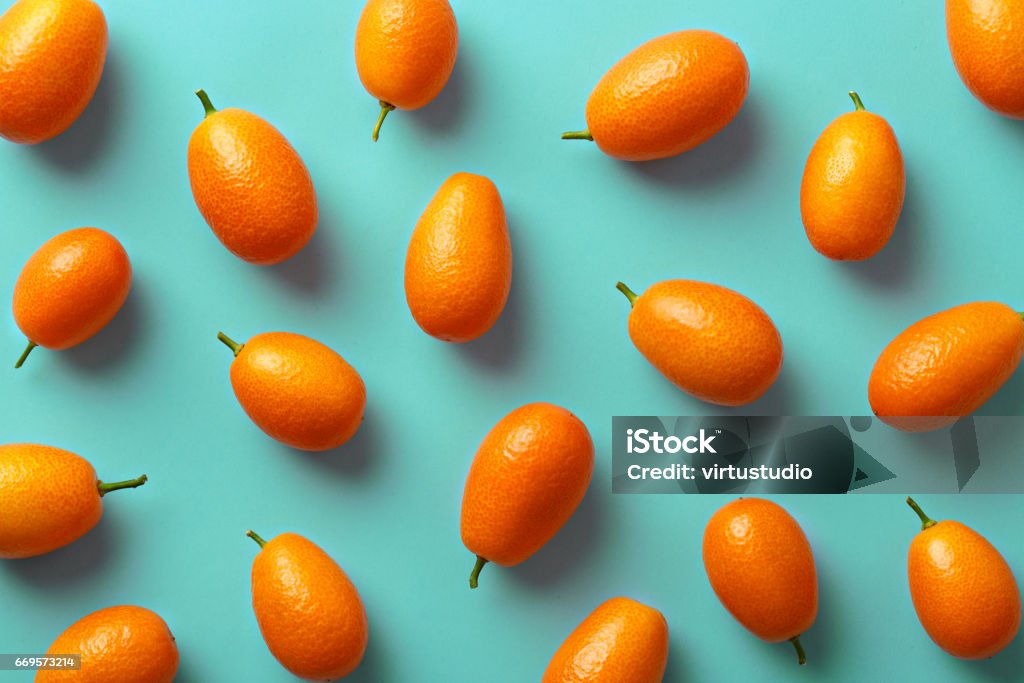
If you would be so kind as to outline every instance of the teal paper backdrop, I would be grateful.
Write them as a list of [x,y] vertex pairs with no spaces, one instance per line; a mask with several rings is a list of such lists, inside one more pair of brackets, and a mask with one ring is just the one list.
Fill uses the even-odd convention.
[[[906,587],[906,550],[919,525],[899,495],[778,498],[802,524],[815,548],[822,603],[816,626],[803,637],[810,663],[798,669],[791,646],[762,644],[733,621],[709,589],[699,553],[703,526],[725,497],[613,496],[610,492],[611,415],[723,413],[679,393],[644,361],[626,336],[627,302],[613,287],[620,278],[639,291],[661,279],[684,277],[720,282],[752,297],[773,316],[786,344],[786,364],[777,386],[746,411],[765,414],[865,414],[867,375],[879,351],[899,330],[928,313],[970,300],[993,299],[1024,307],[1022,210],[1024,125],[990,113],[969,95],[953,70],[945,40],[942,2],[703,0],[508,2],[452,1],[460,24],[460,52],[453,78],[437,101],[419,112],[393,112],[376,145],[369,140],[378,105],[360,86],[351,53],[361,2],[237,0],[169,3],[101,0],[110,26],[110,58],[94,102],[68,134],[35,148],[0,143],[1,206],[0,291],[8,298],[24,260],[53,234],[82,225],[102,226],[123,241],[135,268],[134,288],[125,309],[101,335],[68,353],[37,350],[21,371],[10,368],[25,343],[8,312],[0,325],[0,434],[3,442],[38,441],[80,452],[106,480],[149,474],[146,487],[109,496],[101,526],[75,545],[39,559],[0,562],[0,652],[41,652],[71,622],[105,605],[136,602],[160,612],[178,638],[182,683],[290,681],[260,639],[250,605],[249,570],[257,548],[243,533],[301,532],[336,557],[360,589],[370,620],[370,648],[353,681],[518,683],[537,680],[559,643],[599,602],[619,594],[662,609],[672,630],[668,681],[1018,681],[1024,662],[1024,637],[991,662],[958,662],[931,644],[916,620]],[[457,521],[466,469],[484,433],[514,406],[543,399],[572,408],[590,427],[598,450],[594,482],[583,506],[553,542],[520,568],[487,567],[477,592],[466,587],[473,557],[461,546]],[[682,28],[712,28],[738,41],[751,64],[751,93],[739,117],[713,141],[678,159],[633,166],[604,157],[592,143],[560,141],[560,132],[583,127],[585,100],[604,70],[643,41]],[[279,127],[303,156],[316,183],[322,214],[319,232],[304,252],[286,265],[262,269],[234,259],[212,236],[191,199],[185,163],[187,141],[203,112],[192,91],[201,86],[219,107],[246,107]],[[417,217],[444,178],[461,170],[493,178],[505,199],[516,261],[509,307],[491,334],[467,346],[450,346],[422,334],[406,309],[402,283],[405,248]],[[907,203],[891,245],[867,264],[834,264],[812,251],[801,228],[798,197],[801,169],[814,139],[831,119],[851,109],[850,88],[894,126],[907,161]],[[305,333],[336,348],[360,371],[369,389],[368,415],[356,439],[334,453],[310,456],[275,444],[250,423],[233,397],[228,378],[230,354],[215,338],[218,329],[241,340],[271,329]],[[1024,577],[1024,539],[1019,496],[922,496],[931,516],[957,518],[985,534]],[[1024,373],[1019,373],[982,412],[1017,415],[1024,404]]]

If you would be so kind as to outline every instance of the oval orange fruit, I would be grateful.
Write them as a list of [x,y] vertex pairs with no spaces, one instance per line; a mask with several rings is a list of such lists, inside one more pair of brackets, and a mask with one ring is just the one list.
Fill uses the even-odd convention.
[[531,556],[550,540],[572,515],[584,497],[592,475],[594,459],[593,443],[585,425],[568,410],[548,403],[533,403],[521,407],[508,414],[491,429],[477,451],[465,484],[461,515],[461,536],[465,547],[478,557],[470,581],[470,588],[476,588],[478,575],[488,561],[507,567],[519,564]]
[[173,636],[162,618],[150,610],[136,606],[125,605],[105,608],[87,615],[67,628],[52,644],[46,653],[50,655],[81,654],[81,668],[77,670],[39,670],[35,678],[35,683],[63,683],[67,681],[81,683],[172,683],[179,667],[179,653]]
[[267,121],[249,112],[235,108],[217,111],[204,91],[197,93],[207,114],[192,134],[188,149],[188,169],[193,196],[202,215],[216,236],[228,250],[245,261],[259,265],[272,265],[291,258],[307,244],[315,232],[318,220],[318,204],[312,179],[302,159],[284,136]]
[[669,648],[668,628],[665,618],[658,610],[624,597],[615,597],[600,605],[569,635],[556,652],[543,675],[542,683],[660,683],[663,679]]
[[355,43],[355,60],[360,80],[367,92],[379,101],[381,110],[371,138],[377,142],[381,126],[388,113],[395,109],[416,110],[426,105],[436,98],[448,81],[454,67],[458,50],[458,29],[456,19],[448,0],[368,0],[358,21]]
[[856,110],[839,116],[824,131],[814,145],[805,166],[800,193],[802,219],[808,239],[819,253],[836,260],[864,260],[876,254],[888,243],[900,216],[905,194],[905,174],[903,158],[895,134],[885,119],[865,109],[858,95],[851,91]]
[[1019,630],[1021,622],[1021,599],[1016,580],[1006,560],[989,541],[972,529],[956,521],[934,521],[928,517],[909,496],[906,501],[918,514],[922,522],[922,530],[911,543],[908,559],[908,572],[911,597],[920,622],[933,641],[948,654],[965,659],[980,659],[992,657],[1010,644]]
[[1017,0],[946,0],[946,25],[948,41],[955,67],[966,86],[975,97],[994,112],[1017,119],[1024,119],[1024,4]]
[[905,431],[929,431],[953,424],[959,417],[971,414],[991,398],[1016,370],[1024,353],[1024,323],[1020,314],[1004,304],[992,302],[975,302],[958,306],[932,315],[912,325],[895,338],[882,352],[874,366],[868,383],[868,396],[873,412],[886,423]]
[[368,625],[365,609],[357,589],[337,563],[318,546],[300,535],[289,533],[279,535],[267,542],[250,530],[247,534],[262,547],[252,564],[252,604],[261,633],[271,653],[293,675],[311,681],[333,681],[347,676],[359,666],[368,643]]
[[702,30],[686,30],[661,36],[642,45],[623,58],[602,77],[589,98],[586,109],[587,130],[562,134],[563,139],[593,140],[604,153],[621,160],[642,161],[675,156],[702,144],[723,129],[739,113],[748,92],[749,70],[745,56],[736,43],[714,32]]
[[0,136],[17,143],[34,144],[54,138],[70,127],[89,104],[100,81],[107,53],[108,33],[105,17],[99,6],[90,0],[18,0],[0,18]]
[[16,323],[30,342],[15,367],[21,367],[31,351],[38,346],[56,350],[68,349],[92,337],[108,324],[122,307],[131,289],[132,269],[128,256],[121,244],[110,234],[95,228],[79,228],[62,233],[44,243],[27,261],[16,283],[13,298],[13,310]]
[[717,597],[736,620],[760,639],[773,643],[790,640],[796,648],[800,664],[805,664],[806,658],[798,637],[813,625],[818,611],[818,588],[815,564],[811,548],[801,527],[782,507],[768,500],[753,498],[742,498],[722,506],[709,520],[703,537],[703,560],[710,583]]
[[244,344],[238,344],[222,333],[217,337],[236,354],[230,370],[232,387],[241,406],[256,425],[272,438],[294,448],[309,451],[324,451],[342,445],[356,433],[363,419],[366,400],[365,386],[359,374],[338,353],[313,339],[293,333],[274,332],[257,335]]
[[510,291],[512,274],[512,253],[503,203],[495,184],[486,177],[459,172],[444,182],[419,219],[408,248],[405,269],[405,287],[407,302],[414,319],[425,332],[444,341],[463,342],[474,340],[488,331],[501,315]]
[[628,322],[629,334],[636,347],[652,365],[682,390],[704,401],[721,405],[736,406],[752,402],[765,393],[779,375],[783,361],[783,346],[780,336],[771,319],[757,304],[737,292],[717,285],[689,280],[669,280],[655,284],[639,296],[622,283],[617,286],[630,300],[632,307]]
[[99,522],[103,512],[102,497],[112,491],[140,486],[148,480],[145,474],[133,480],[107,483],[99,481],[91,464],[73,453],[53,447],[33,444],[0,445],[0,558],[26,558],[43,554],[69,544],[86,534]]

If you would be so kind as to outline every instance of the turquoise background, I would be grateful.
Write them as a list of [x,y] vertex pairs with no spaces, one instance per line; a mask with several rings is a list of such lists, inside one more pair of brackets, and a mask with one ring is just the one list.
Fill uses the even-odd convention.
[[[47,238],[69,228],[95,224],[121,238],[135,265],[135,285],[125,309],[100,336],[67,353],[38,350],[22,370],[1,369],[0,436],[4,442],[35,441],[69,448],[91,459],[103,479],[149,474],[145,488],[109,496],[103,523],[82,541],[45,557],[0,564],[0,651],[41,653],[64,627],[94,609],[130,601],[164,615],[181,646],[181,681],[291,681],[262,644],[249,603],[249,570],[256,548],[243,534],[300,531],[332,553],[359,587],[370,617],[370,647],[354,681],[536,681],[562,638],[600,601],[621,593],[655,605],[669,618],[672,644],[668,681],[794,680],[1017,681],[1024,666],[1024,637],[991,662],[959,662],[933,646],[917,623],[906,588],[905,552],[918,524],[899,496],[792,497],[781,500],[805,528],[818,558],[821,616],[804,639],[811,661],[800,670],[788,644],[766,645],[741,630],[710,593],[699,556],[703,525],[725,498],[610,495],[611,415],[722,412],[681,394],[649,367],[627,340],[627,303],[613,288],[619,278],[638,290],[672,276],[708,279],[748,293],[772,315],[786,343],[786,362],[779,384],[748,410],[766,414],[865,414],[869,368],[884,344],[908,323],[942,308],[980,298],[1022,304],[1020,271],[1024,125],[992,115],[971,97],[954,73],[945,41],[941,3],[712,0],[453,2],[461,28],[459,61],[444,93],[424,111],[392,113],[377,145],[369,140],[377,107],[358,82],[351,51],[360,2],[236,0],[174,3],[103,0],[112,35],[109,61],[93,105],[67,134],[35,149],[0,143],[2,214],[0,289],[9,294],[23,262]],[[566,405],[588,423],[598,448],[594,483],[580,511],[548,546],[519,568],[486,568],[478,592],[465,586],[472,559],[459,540],[458,517],[464,474],[482,436],[506,411],[535,399]],[[559,141],[561,131],[583,127],[585,99],[602,73],[629,50],[657,35],[694,26],[717,30],[739,42],[751,63],[751,92],[742,113],[719,137],[678,159],[633,166],[604,157],[593,145]],[[229,256],[204,224],[190,196],[185,160],[188,137],[202,116],[195,88],[205,87],[217,105],[249,108],[278,126],[302,154],[317,185],[322,214],[319,232],[306,250],[284,266],[258,269]],[[489,335],[468,346],[450,346],[423,335],[407,313],[402,284],[404,253],[414,222],[440,183],[457,170],[484,173],[496,181],[506,202],[515,256],[514,288],[505,315]],[[898,132],[908,170],[908,200],[892,244],[870,263],[836,265],[812,251],[801,228],[797,193],[804,160],[816,136],[832,118],[850,109],[851,87]],[[229,353],[214,338],[219,329],[240,339],[271,329],[303,332],[336,348],[361,372],[370,393],[366,422],[354,440],[333,453],[309,456],[275,444],[250,423],[234,400],[228,379]],[[988,536],[1022,576],[1024,559],[1019,496],[926,496],[919,501],[933,516],[959,518]],[[983,411],[990,415],[1022,413],[1024,378],[1020,373]],[[0,346],[13,365],[24,339],[6,314]]]

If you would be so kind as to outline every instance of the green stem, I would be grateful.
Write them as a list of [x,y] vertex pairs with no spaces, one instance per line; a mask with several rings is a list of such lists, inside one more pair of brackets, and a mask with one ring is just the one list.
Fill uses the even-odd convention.
[[237,357],[244,347],[244,344],[239,344],[227,336],[222,332],[218,332],[217,338],[232,350],[233,354]]
[[393,105],[382,100],[380,102],[381,110],[372,133],[372,139],[374,142],[378,141],[380,130],[383,123],[389,113],[397,108]]
[[196,96],[200,99],[205,111],[205,116],[209,116],[217,112],[208,95],[203,89],[195,91]]
[[616,288],[626,296],[632,307],[639,296],[634,292],[626,285],[622,282],[617,282]]
[[20,357],[14,366],[16,369],[22,367],[22,366],[30,354],[38,345],[30,340],[29,340],[28,344]]
[[922,524],[922,531],[928,529],[936,524],[936,522],[927,516],[916,502],[909,495],[906,500],[907,504],[915,511],[921,520]]
[[588,129],[582,131],[574,131],[566,132],[561,135],[561,139],[566,140],[580,140],[593,141],[593,137]]
[[849,95],[853,102],[855,106],[855,111],[864,111],[865,108],[861,99],[859,95],[854,91],[849,91]]
[[476,562],[469,578],[469,585],[471,589],[476,589],[478,586],[478,578],[481,571],[488,561],[482,557],[478,555],[476,559]]
[[112,491],[130,488],[136,488],[145,484],[148,480],[147,476],[144,474],[134,479],[118,482],[106,483],[102,481],[98,482],[98,490],[101,497]]
[[1019,314],[1022,319],[1023,321],[1024,319],[1024,312],[1020,312]]
[[252,530],[248,530],[245,535],[252,539],[262,548],[266,545],[266,541]]
[[799,636],[796,636],[790,639],[790,641],[794,646],[796,650],[798,658],[799,665],[806,665],[806,654],[800,641]]

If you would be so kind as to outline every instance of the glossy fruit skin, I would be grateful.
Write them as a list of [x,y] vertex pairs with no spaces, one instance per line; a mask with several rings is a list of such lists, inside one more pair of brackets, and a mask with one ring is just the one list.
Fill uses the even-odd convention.
[[400,109],[411,110],[419,109],[433,100],[445,86],[454,67],[458,49],[458,29],[453,11],[447,0],[369,0],[365,6],[357,26],[355,45],[355,58],[359,77],[365,88],[373,97]]
[[336,562],[314,543],[295,533],[284,533],[267,542],[254,560],[252,568],[252,595],[253,607],[263,638],[274,657],[292,674],[309,681],[332,681],[347,676],[358,667],[368,643],[368,625],[364,606],[356,588]]
[[589,131],[598,147],[608,155],[622,160],[641,161],[675,156],[702,144],[724,128],[739,113],[747,94],[749,83],[749,69],[744,55],[736,43],[716,33],[702,30],[688,30],[660,36],[635,49],[609,70],[597,84],[587,103],[586,115]]
[[975,97],[993,111],[1015,119],[1024,119],[1024,5],[1017,0],[946,0],[946,19],[947,37],[954,64],[962,80]]
[[994,395],[1016,370],[1024,353],[1024,321],[1012,308],[997,302],[975,302],[958,306],[935,314],[915,323],[900,334],[883,350],[872,371],[868,386],[869,401],[875,414],[886,423],[905,431],[929,431],[953,424],[961,416],[970,415]]
[[53,447],[33,444],[0,445],[0,559],[26,558],[44,554],[71,543],[87,533],[100,521],[103,509],[96,472],[89,462],[73,453]]
[[123,305],[131,289],[132,269],[128,256],[121,244],[110,234],[95,228],[79,228],[59,234],[42,245],[29,259],[16,282],[13,299],[13,310],[16,323],[29,340],[45,348],[60,350],[74,346],[92,337],[110,322]]
[[446,180],[428,205],[417,224],[408,247],[405,269],[405,287],[407,303],[415,320],[424,331],[441,340],[460,343],[477,339],[488,331],[501,315],[510,291],[513,265],[511,245],[503,203],[497,188],[487,177],[459,172]]
[[208,114],[191,135],[188,150],[188,165],[191,187],[197,207],[216,236],[231,253],[248,262],[258,265],[272,265],[290,259],[307,244],[315,232],[318,220],[318,204],[312,179],[302,159],[284,136],[264,119],[241,109],[230,108]]
[[62,683],[66,681],[77,683],[170,683],[174,680],[179,664],[179,655],[174,638],[163,619],[155,613],[142,607],[125,605],[105,608],[90,614],[68,627],[49,647],[47,654],[82,654],[81,670],[40,670],[35,677],[36,683]]
[[657,610],[625,597],[615,597],[600,605],[569,635],[556,652],[543,675],[542,683],[660,683],[663,679],[669,651],[668,627],[664,616]]
[[908,571],[910,592],[917,615],[928,634],[938,646],[953,656],[968,659],[981,659],[991,657],[1009,645],[1019,630],[1021,619],[1021,603],[1019,590],[1011,569],[996,548],[980,534],[959,522],[946,520],[920,532],[912,541],[908,558]]
[[744,405],[757,399],[769,389],[780,373],[784,356],[781,338],[770,317],[750,299],[726,287],[690,280],[667,280],[651,286],[636,299],[629,317],[629,334],[636,347],[652,365],[682,390],[706,402],[729,406]]
[[797,637],[808,630],[816,619],[818,604],[818,588],[815,564],[811,548],[799,524],[780,506],[768,500],[742,497],[721,507],[708,522],[703,539],[703,560],[712,589],[732,616],[756,636],[768,642],[779,642]]
[[518,408],[507,415],[492,428],[481,444],[471,466],[464,490],[461,517],[461,534],[464,545],[477,556],[503,566],[512,566],[523,562],[550,540],[572,515],[584,497],[592,476],[594,459],[593,443],[585,425],[568,410],[548,403],[531,403]]
[[0,136],[17,143],[34,144],[54,138],[71,126],[89,104],[100,81],[107,53],[108,35],[106,20],[100,7],[90,0],[18,0],[0,18]]
[[291,447],[308,451],[324,451],[340,446],[354,435],[362,422],[366,401],[365,385],[357,371],[332,349],[308,337],[291,333],[274,332],[256,335],[244,345],[231,366],[230,374],[232,386],[239,402],[252,421],[269,436]]
[[859,110],[841,115],[826,128],[814,145],[805,166],[801,188],[801,213],[807,237],[818,252],[834,260],[863,260],[874,256],[889,242],[899,218],[905,197],[905,172],[903,159],[896,136],[885,119],[869,111]]

